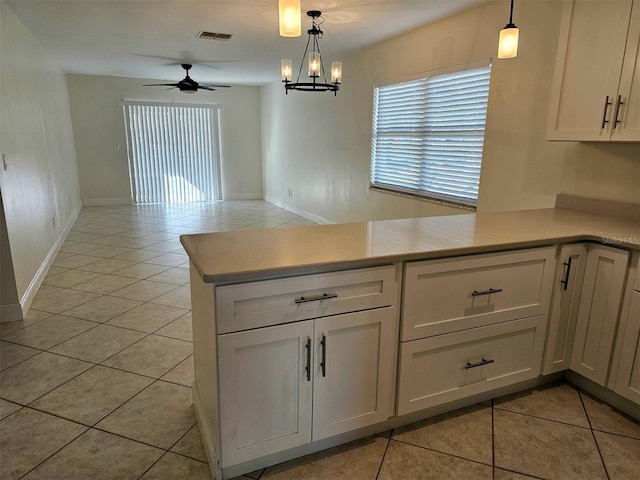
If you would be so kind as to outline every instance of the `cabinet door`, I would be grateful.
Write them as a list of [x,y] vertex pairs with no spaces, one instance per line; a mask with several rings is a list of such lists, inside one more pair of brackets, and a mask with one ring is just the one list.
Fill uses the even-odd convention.
[[225,467],[311,442],[312,372],[306,368],[312,368],[312,356],[313,320],[291,324],[264,328],[219,336],[218,342],[221,433],[221,465]]
[[571,362],[571,369],[604,387],[609,367],[628,262],[628,252],[619,249],[592,244],[589,249],[577,322]]
[[587,253],[587,244],[575,244],[562,246],[558,257],[549,322],[543,369],[543,375],[569,369],[579,305]]
[[617,393],[637,403],[640,403],[640,291],[634,291],[632,294],[631,305],[628,314],[627,323],[622,344],[616,381],[614,389]]
[[617,113],[616,122],[612,129],[612,141],[626,141],[640,142],[640,0],[635,0],[633,3],[623,66],[621,76],[618,97],[615,104],[618,109]]
[[551,99],[547,135],[548,140],[573,140],[610,141],[613,118],[617,97],[632,4],[632,0],[575,0],[564,5]]
[[394,387],[393,374],[395,370],[394,345],[398,341],[395,329],[395,309],[391,307],[317,319],[315,326],[315,361],[313,405],[313,441],[384,421],[392,415],[392,403]]

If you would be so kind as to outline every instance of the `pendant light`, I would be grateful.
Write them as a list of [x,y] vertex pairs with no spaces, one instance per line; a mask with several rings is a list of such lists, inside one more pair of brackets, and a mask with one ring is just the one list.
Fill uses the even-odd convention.
[[[318,40],[322,37],[323,33],[319,26],[322,22],[318,23],[316,19],[321,17],[321,12],[316,10],[307,11],[307,15],[312,18],[312,28],[307,31],[308,35],[308,39],[296,81],[292,83],[292,63],[290,59],[285,59],[281,61],[281,76],[282,80],[285,84],[285,91],[288,95],[288,90],[311,91],[319,92],[330,91],[336,95],[342,80],[342,62],[336,61],[332,62],[330,74],[331,82],[327,81],[319,46]],[[308,52],[308,66],[307,73],[311,80],[310,82],[300,82],[300,77],[307,54]]]
[[517,55],[519,34],[519,30],[513,22],[513,12],[514,0],[511,0],[509,23],[501,30],[500,34],[498,50],[498,59],[504,59],[515,58]]
[[297,37],[301,36],[301,11],[300,0],[279,0],[279,34],[283,37]]

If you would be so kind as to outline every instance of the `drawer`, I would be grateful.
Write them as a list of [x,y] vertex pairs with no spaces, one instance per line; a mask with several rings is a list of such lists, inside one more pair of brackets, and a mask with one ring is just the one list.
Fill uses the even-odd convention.
[[309,275],[223,286],[215,288],[218,333],[221,334],[308,319],[394,305],[396,301],[396,267],[392,265],[385,266]]
[[409,263],[405,265],[402,328],[402,340],[407,341],[520,318],[548,313],[555,269],[556,247],[542,248]]
[[546,314],[430,338],[401,343],[398,406],[398,414],[402,415],[526,380],[537,377],[540,373],[543,354],[547,319]]

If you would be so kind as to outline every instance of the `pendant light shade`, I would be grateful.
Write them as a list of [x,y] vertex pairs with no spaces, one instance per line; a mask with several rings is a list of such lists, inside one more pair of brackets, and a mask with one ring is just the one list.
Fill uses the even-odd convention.
[[283,37],[296,37],[301,36],[301,11],[300,0],[279,0],[279,34]]
[[498,54],[498,59],[505,59],[514,58],[517,56],[519,36],[519,30],[515,24],[513,24],[513,12],[514,0],[511,0],[509,23],[501,30],[499,39]]
[[498,52],[498,59],[504,59],[515,58],[517,55],[519,34],[519,30],[516,26],[510,27],[506,26],[500,33]]

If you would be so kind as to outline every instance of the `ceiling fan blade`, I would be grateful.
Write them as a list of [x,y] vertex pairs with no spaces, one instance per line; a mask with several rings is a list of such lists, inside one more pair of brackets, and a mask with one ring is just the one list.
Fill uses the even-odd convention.
[[206,89],[225,88],[230,88],[230,85],[210,84],[205,84],[199,83],[198,86],[198,88]]
[[168,86],[177,87],[180,85],[176,83],[166,83],[164,84],[146,84],[142,86]]

